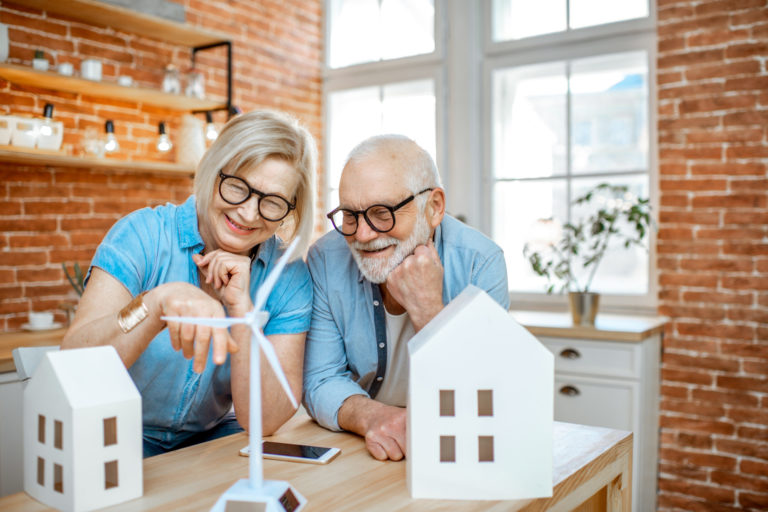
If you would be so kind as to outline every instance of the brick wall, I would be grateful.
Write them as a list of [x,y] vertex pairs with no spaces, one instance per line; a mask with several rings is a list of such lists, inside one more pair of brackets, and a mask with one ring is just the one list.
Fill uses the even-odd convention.
[[[181,203],[191,192],[191,177],[52,166],[22,166],[0,161],[0,331],[20,329],[30,311],[57,310],[56,321],[64,321],[65,315],[58,304],[78,298],[65,279],[60,263],[87,265],[102,236],[117,219],[136,209],[168,202]],[[321,101],[322,17],[321,0],[232,2],[224,0],[184,0],[187,23],[228,34],[233,42],[233,103],[245,111],[266,107],[288,111],[303,120],[318,140],[322,132]],[[190,49],[85,23],[4,1],[0,5],[0,22],[9,26],[10,63],[30,66],[35,49],[42,49],[52,66],[71,61],[77,71],[83,58],[94,57],[102,60],[104,81],[115,81],[118,75],[130,75],[139,86],[160,89],[166,63],[173,63],[182,71],[189,67]],[[139,160],[174,161],[175,153],[159,154],[154,147],[158,121],[167,120],[172,137],[179,129],[182,114],[156,107],[141,107],[133,103],[21,86],[0,79],[0,113],[40,115],[46,102],[55,104],[54,118],[65,123],[64,150],[73,155],[83,154],[82,138],[89,127],[103,133],[105,119],[113,119],[121,147],[115,158],[126,161]],[[206,95],[223,101],[226,97],[226,54],[222,48],[199,53],[196,59],[206,78]],[[214,114],[216,122],[223,123],[227,118],[223,112]]]
[[704,1],[658,0],[658,65],[660,176],[660,226],[658,246],[661,313],[672,318],[665,334],[662,373],[661,432],[659,509],[705,511],[768,510],[768,182],[766,174],[768,155],[768,3],[764,0],[720,0]]

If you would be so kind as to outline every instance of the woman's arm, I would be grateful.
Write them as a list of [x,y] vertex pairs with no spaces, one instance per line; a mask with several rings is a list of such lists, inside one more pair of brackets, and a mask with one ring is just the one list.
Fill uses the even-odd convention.
[[[262,351],[260,358],[262,409],[262,435],[270,435],[294,415],[295,410]],[[301,400],[305,333],[297,334],[278,334],[266,337],[272,343],[297,403]],[[240,344],[240,350],[231,356],[231,384],[233,401],[237,420],[247,431],[249,427],[250,342]],[[232,333],[237,339],[237,333]]]
[[[94,267],[77,309],[75,317],[62,342],[62,349],[107,345],[114,346],[126,367],[131,367],[155,336],[166,326],[166,322],[161,320],[161,316],[190,316],[223,317],[225,313],[220,303],[198,288],[188,283],[179,282],[162,284],[144,294],[143,300],[148,310],[148,317],[127,333],[123,332],[117,321],[118,313],[132,300],[131,293],[113,276],[97,267]],[[214,361],[218,364],[225,362],[227,350],[234,351],[237,347],[226,330],[193,325],[192,324],[168,324],[172,346],[177,350],[182,350],[184,357],[195,358],[195,370],[201,373],[206,363],[211,337],[214,345]]]

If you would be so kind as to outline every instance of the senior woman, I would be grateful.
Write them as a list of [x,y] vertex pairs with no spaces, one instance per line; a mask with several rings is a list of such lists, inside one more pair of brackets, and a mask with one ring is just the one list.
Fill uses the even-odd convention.
[[[284,244],[299,235],[303,245],[297,253],[304,254],[311,235],[313,220],[313,189],[317,150],[310,134],[293,119],[276,112],[256,111],[231,119],[199,164],[194,183],[194,193],[182,204],[140,209],[124,217],[111,228],[94,255],[74,321],[64,337],[62,348],[114,345],[142,395],[145,457],[234,433],[248,427],[249,409],[249,328],[241,324],[228,330],[162,321],[161,316],[240,317],[252,309],[254,295],[282,253]],[[304,342],[311,318],[312,283],[304,262],[298,257],[285,268],[265,305],[270,317],[263,331],[273,345],[297,400],[301,397]],[[262,372],[263,434],[271,434],[295,412],[271,369],[264,365]],[[289,234],[282,241],[275,233],[280,227]]]

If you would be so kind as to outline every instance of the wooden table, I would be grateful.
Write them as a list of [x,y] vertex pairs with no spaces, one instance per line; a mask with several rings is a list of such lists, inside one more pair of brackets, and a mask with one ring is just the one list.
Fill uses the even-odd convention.
[[68,328],[63,327],[55,329],[40,331],[22,332],[0,333],[0,373],[5,372],[11,372],[15,371],[15,367],[12,356],[12,350],[19,347],[29,347],[53,345],[60,345],[62,339]]
[[[380,462],[370,457],[361,438],[351,434],[330,432],[318,426],[304,414],[298,413],[270,440],[340,447],[342,453],[327,466],[268,460],[264,461],[264,478],[290,481],[308,500],[307,511],[413,511],[438,510],[571,511],[615,511],[630,512],[631,496],[632,436],[630,432],[555,422],[554,443],[553,497],[534,500],[506,501],[468,501],[412,500],[407,491],[405,462]],[[236,481],[248,475],[248,459],[238,455],[238,450],[247,444],[246,434],[237,434],[144,460],[144,497],[107,509],[125,511],[188,511],[209,510],[219,496]],[[0,509],[6,512],[50,510],[22,492],[0,499]]]

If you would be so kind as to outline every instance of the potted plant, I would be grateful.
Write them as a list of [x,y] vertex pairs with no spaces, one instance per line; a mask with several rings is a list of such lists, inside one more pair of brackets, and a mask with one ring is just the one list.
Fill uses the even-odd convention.
[[[80,266],[76,261],[73,266],[73,273],[70,274],[65,263],[62,263],[62,268],[67,279],[79,298],[81,296],[84,290],[84,275]],[[76,304],[71,302],[64,302],[59,305],[66,311],[67,319],[67,326],[71,323],[72,318],[76,309]]]
[[599,294],[591,291],[592,282],[608,248],[618,246],[627,249],[633,246],[645,247],[644,241],[653,223],[651,216],[649,199],[637,197],[630,193],[627,186],[601,183],[571,203],[575,206],[588,209],[589,215],[576,221],[563,224],[559,239],[537,250],[528,243],[524,246],[523,254],[536,274],[547,279],[547,294],[559,287],[559,292],[568,291],[570,309],[575,325],[593,325],[599,302]]

